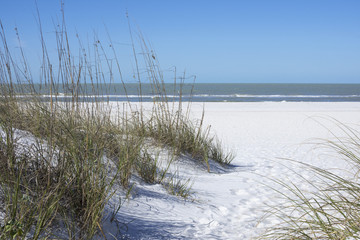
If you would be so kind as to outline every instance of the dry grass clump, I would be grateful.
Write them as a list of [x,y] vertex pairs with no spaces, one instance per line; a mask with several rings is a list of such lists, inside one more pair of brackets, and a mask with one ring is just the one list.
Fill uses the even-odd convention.
[[176,172],[172,174],[167,178],[166,178],[163,184],[166,190],[173,195],[178,196],[179,196],[185,199],[189,199],[192,195],[193,193],[191,190],[192,182],[191,178],[185,179],[186,180],[181,179],[178,172]]
[[[191,102],[182,102],[182,96],[184,81],[184,77],[180,77],[180,83],[176,82],[177,75],[174,76],[174,93],[178,92],[178,102],[175,104],[172,100],[174,99],[168,97],[166,90],[167,89],[162,72],[159,69],[159,65],[153,51],[148,46],[144,40],[141,45],[143,50],[142,54],[145,60],[147,79],[151,86],[153,95],[156,96],[150,116],[144,116],[144,112],[140,111],[140,115],[138,119],[141,133],[152,138],[156,141],[171,147],[177,155],[184,154],[190,154],[193,158],[208,165],[208,159],[210,158],[218,163],[226,165],[230,164],[234,157],[231,153],[224,152],[220,143],[215,137],[210,135],[210,127],[203,126],[204,112],[200,120],[197,122],[192,121],[190,116]],[[190,95],[193,93],[191,89]]]
[[351,128],[345,126],[339,123],[339,126],[346,136],[345,138],[338,138],[334,141],[326,141],[322,145],[336,151],[340,161],[345,160],[345,162],[351,166],[351,171],[342,171],[336,172],[330,171],[302,163],[299,163],[300,167],[304,167],[313,172],[316,178],[311,179],[303,179],[312,187],[313,191],[309,192],[303,190],[293,183],[277,181],[286,191],[280,193],[286,200],[285,206],[274,207],[270,212],[281,220],[280,224],[271,228],[261,238],[277,239],[360,239],[360,204],[359,206],[360,193],[359,173],[360,167],[360,143],[359,132]]
[[[109,168],[103,158],[109,142],[105,135],[104,127],[106,124],[103,119],[93,118],[86,118],[74,113],[59,110],[51,112],[44,106],[35,114],[31,111],[31,115],[25,110],[15,113],[16,121],[0,119],[0,126],[4,134],[1,140],[3,146],[0,166],[3,172],[1,179],[2,188],[5,192],[5,227],[11,230],[3,232],[4,236],[14,236],[13,223],[16,229],[21,227],[23,234],[30,233],[36,238],[43,235],[54,220],[65,221],[67,226],[78,226],[68,231],[74,236],[81,238],[91,238],[99,229],[102,219],[102,213],[108,198],[113,181],[107,178]],[[22,143],[25,137],[19,131],[20,127],[28,133],[27,142],[31,135],[32,143]],[[12,116],[11,111],[7,111],[7,117]],[[30,126],[24,123],[30,120]]]
[[[70,48],[64,18],[55,31],[57,50],[55,58],[49,55],[39,19],[42,53],[40,84],[34,82],[22,48],[19,48],[20,60],[16,61],[14,55],[8,47],[4,29],[1,23],[0,42],[0,213],[4,213],[4,219],[0,219],[0,239],[45,238],[62,238],[65,230],[66,239],[91,239],[95,236],[105,237],[102,227],[104,209],[117,187],[130,188],[131,176],[135,174],[148,184],[161,183],[172,193],[187,198],[190,194],[190,183],[178,181],[175,177],[167,179],[166,174],[172,161],[180,154],[189,154],[199,161],[207,163],[210,157],[222,164],[229,164],[233,157],[229,154],[224,154],[202,123],[195,125],[189,117],[190,102],[185,113],[182,109],[181,93],[176,104],[167,97],[164,80],[158,64],[141,37],[147,80],[152,86],[154,95],[158,96],[149,114],[144,112],[141,102],[139,111],[132,111],[131,103],[124,103],[129,109],[120,114],[112,114],[109,101],[103,101],[100,88],[109,88],[115,75],[110,63],[110,58],[99,40],[85,51],[80,41],[80,56],[74,56]],[[169,158],[168,168],[161,169],[151,147],[147,148],[147,141],[168,146],[174,154]],[[137,80],[139,84],[139,99],[141,99],[141,76],[136,57],[135,60]],[[118,67],[118,75],[122,76],[114,47],[111,43],[112,59]],[[66,93],[66,100],[61,100],[60,95]],[[88,98],[89,88],[91,93],[94,97]],[[122,81],[125,93],[126,84]],[[133,42],[134,55],[136,56],[135,47]]]

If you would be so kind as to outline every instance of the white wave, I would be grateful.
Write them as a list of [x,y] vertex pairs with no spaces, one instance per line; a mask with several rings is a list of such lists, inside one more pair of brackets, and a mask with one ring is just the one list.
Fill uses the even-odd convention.
[[[189,97],[196,98],[355,98],[360,97],[360,95],[286,95],[274,94],[266,95],[244,94],[231,94],[227,95],[219,94],[196,94],[194,95],[182,95],[181,97],[186,98],[191,98]],[[106,94],[102,95],[79,95],[78,97],[82,98],[86,97],[87,98],[127,98],[131,99],[138,98],[160,98],[164,97],[171,98],[180,98],[179,95],[160,95],[156,94],[152,95],[141,95],[143,96],[135,95],[120,95]],[[72,98],[72,95],[66,95],[62,93],[58,93],[60,94],[48,95],[49,94],[40,95],[40,97],[47,98],[55,97],[62,98]],[[33,95],[29,95],[23,94],[25,95],[17,95],[18,98],[23,98],[30,97]]]

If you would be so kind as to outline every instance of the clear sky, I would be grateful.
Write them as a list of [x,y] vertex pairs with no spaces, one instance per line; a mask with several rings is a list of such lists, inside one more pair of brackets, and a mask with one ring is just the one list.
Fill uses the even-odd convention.
[[[107,27],[113,40],[124,55],[130,55],[131,51],[124,50],[130,42],[127,28],[126,11],[128,11],[132,24],[138,26],[156,51],[162,68],[166,69],[176,65],[178,71],[186,70],[188,74],[197,75],[197,82],[241,82],[268,83],[272,82],[307,83],[360,83],[360,0],[180,0],[65,0],[65,11],[67,26],[70,33],[78,32],[85,40],[95,32],[100,35],[105,35],[104,24]],[[0,17],[11,41],[16,45],[13,30],[16,24],[22,36],[22,44],[30,60],[40,54],[35,52],[39,44],[39,35],[35,17],[36,13],[35,0],[1,0],[0,9]],[[37,0],[46,36],[52,34],[53,24],[60,15],[60,1],[52,0]]]

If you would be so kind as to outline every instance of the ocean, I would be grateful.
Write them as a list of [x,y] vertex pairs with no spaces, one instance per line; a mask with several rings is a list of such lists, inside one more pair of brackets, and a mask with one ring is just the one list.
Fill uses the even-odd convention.
[[[164,89],[169,100],[179,101],[208,102],[280,102],[284,101],[289,102],[356,102],[360,101],[360,84],[255,84],[233,83],[199,83],[195,84],[184,84],[180,89],[179,85],[169,84],[165,84]],[[137,83],[128,83],[126,86],[126,93],[122,84],[87,86],[82,85],[77,89],[86,100],[90,100],[96,97],[98,101],[102,99],[113,101],[129,101],[133,102],[138,101],[153,102],[151,101],[161,100],[161,97],[153,91],[150,84],[142,84],[141,89]],[[70,89],[65,90],[58,86],[56,90],[59,93],[58,100],[65,100],[69,98]],[[40,91],[44,96],[44,98],[48,98],[48,89],[43,87]],[[141,91],[141,97],[138,96]],[[179,97],[180,92],[182,97]]]

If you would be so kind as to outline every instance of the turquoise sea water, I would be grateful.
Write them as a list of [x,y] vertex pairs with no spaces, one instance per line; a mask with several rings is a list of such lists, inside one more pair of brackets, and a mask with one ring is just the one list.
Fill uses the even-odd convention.
[[[181,87],[170,84],[165,84],[165,90],[169,100],[179,101],[179,93],[181,92],[183,101],[191,100],[197,102],[239,102],[288,101],[319,102],[356,102],[360,101],[360,84],[243,84],[239,83],[229,84],[214,83],[210,84],[200,84],[186,84]],[[161,98],[154,92],[150,84],[142,84],[141,89],[137,83],[126,84],[126,93],[122,84],[100,85],[89,87],[81,86],[77,89],[81,94],[86,96],[89,100],[94,97],[101,98],[112,101],[153,101]],[[72,89],[62,89],[58,87],[56,92],[60,93],[60,98],[67,99],[66,95],[70,93]],[[40,92],[45,95],[49,92],[47,89],[42,89]],[[138,97],[140,92],[143,97]]]

